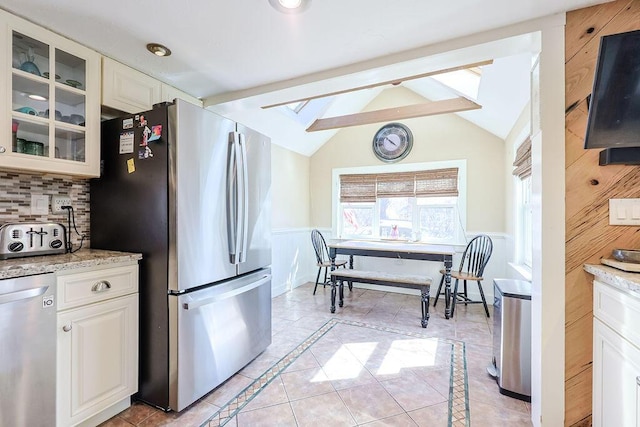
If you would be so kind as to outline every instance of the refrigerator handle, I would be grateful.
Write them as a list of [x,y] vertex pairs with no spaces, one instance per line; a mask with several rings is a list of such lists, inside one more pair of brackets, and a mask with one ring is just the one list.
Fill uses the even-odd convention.
[[239,135],[239,143],[241,158],[241,165],[242,179],[239,183],[241,194],[241,208],[239,218],[242,222],[242,235],[240,240],[241,246],[239,257],[239,262],[246,262],[249,221],[249,192],[247,152],[246,146],[245,135],[241,133]]
[[260,279],[256,281],[237,289],[232,290],[212,297],[194,301],[183,303],[183,309],[187,310],[191,310],[207,305],[227,299],[232,297],[249,291],[263,285],[271,280],[271,275],[265,275]]
[[229,250],[230,264],[238,264],[239,241],[240,233],[239,234],[238,207],[238,155],[237,132],[229,132],[229,139],[227,173],[227,195],[226,199],[227,207],[227,230]]

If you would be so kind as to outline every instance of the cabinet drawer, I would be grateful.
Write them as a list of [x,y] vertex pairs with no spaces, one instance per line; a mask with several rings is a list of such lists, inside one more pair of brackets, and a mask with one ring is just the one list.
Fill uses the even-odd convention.
[[58,299],[58,310],[63,310],[69,308],[101,301],[136,292],[138,288],[138,264],[129,265],[109,268],[103,268],[79,273],[63,274],[58,275],[57,279]]
[[594,316],[631,342],[631,343],[640,348],[640,331],[637,327],[640,323],[640,298],[599,281],[594,280]]

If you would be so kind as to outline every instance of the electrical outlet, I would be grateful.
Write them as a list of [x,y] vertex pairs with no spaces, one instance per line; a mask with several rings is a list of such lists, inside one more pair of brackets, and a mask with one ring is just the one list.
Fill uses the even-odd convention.
[[53,196],[51,205],[52,213],[57,214],[65,213],[67,211],[63,209],[62,210],[62,206],[71,206],[71,201],[70,197],[66,196]]

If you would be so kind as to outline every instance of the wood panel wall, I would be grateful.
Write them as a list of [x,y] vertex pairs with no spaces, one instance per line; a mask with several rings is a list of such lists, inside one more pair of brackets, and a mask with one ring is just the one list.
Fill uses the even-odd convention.
[[566,226],[565,385],[565,426],[591,426],[592,398],[592,276],[583,271],[583,263],[599,263],[600,258],[609,257],[613,248],[640,248],[640,228],[627,226],[609,226],[608,221],[608,199],[613,198],[640,198],[640,166],[628,166],[620,165],[598,166],[599,150],[585,150],[583,147],[587,116],[586,98],[591,92],[596,61],[601,36],[640,29],[640,0],[618,0],[613,2],[569,12],[566,18],[565,88],[566,102],[566,183]]

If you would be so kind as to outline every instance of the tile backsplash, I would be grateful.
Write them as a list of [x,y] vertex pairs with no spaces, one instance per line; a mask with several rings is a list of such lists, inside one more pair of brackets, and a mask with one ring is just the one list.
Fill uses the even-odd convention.
[[[78,232],[86,236],[82,248],[89,248],[89,226],[90,222],[89,189],[89,180],[85,179],[56,175],[46,175],[0,170],[0,223],[13,222],[23,222],[30,221],[62,223],[67,228],[67,214],[51,214],[51,200],[54,195],[69,196],[71,200],[75,215],[75,221]],[[31,214],[31,195],[49,195],[49,213],[45,215],[37,215]],[[73,248],[77,249],[81,239],[75,232],[72,227],[71,231]]]

